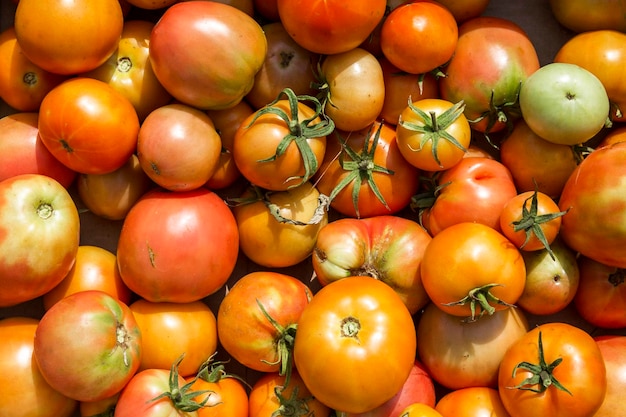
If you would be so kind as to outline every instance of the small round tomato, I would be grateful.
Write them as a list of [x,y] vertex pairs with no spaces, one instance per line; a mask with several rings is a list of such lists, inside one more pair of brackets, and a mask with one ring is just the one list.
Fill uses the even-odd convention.
[[407,161],[419,169],[426,171],[441,171],[452,167],[464,157],[471,140],[471,130],[470,125],[463,113],[464,109],[464,102],[454,103],[435,98],[409,102],[407,107],[400,113],[398,124],[396,128],[396,138],[400,151]]
[[[321,288],[304,309],[298,323],[294,352],[294,364],[312,395],[320,401],[333,409],[353,413],[365,412],[379,406],[394,396],[402,387],[414,364],[416,352],[416,339],[414,325],[411,315],[398,295],[389,285],[370,277],[359,276],[340,279]],[[345,378],[351,374],[356,378]]]
[[195,400],[200,403],[206,400],[203,407],[197,410],[199,417],[248,417],[249,401],[248,394],[242,380],[235,376],[225,372],[223,364],[214,363],[209,360],[200,370],[197,375],[191,376],[187,378],[188,383],[192,383],[191,388],[191,392],[203,392],[196,396]]
[[445,417],[439,413],[436,409],[428,405],[420,403],[413,403],[402,410],[398,416],[401,417]]
[[501,400],[497,389],[490,387],[469,387],[451,391],[442,396],[437,403],[435,409],[444,417],[474,417],[479,416],[502,417],[510,417]]

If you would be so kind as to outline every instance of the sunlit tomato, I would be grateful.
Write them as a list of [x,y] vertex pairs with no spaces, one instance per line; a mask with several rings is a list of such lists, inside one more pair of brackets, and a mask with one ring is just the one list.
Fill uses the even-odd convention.
[[256,111],[243,121],[235,134],[233,145],[233,158],[241,174],[254,185],[273,191],[281,191],[308,181],[319,168],[326,151],[327,135],[333,131],[334,125],[322,117],[322,105],[314,98],[303,98],[297,95],[290,89],[285,89],[278,98],[267,106]]
[[578,33],[597,30],[610,29],[621,31],[626,31],[626,7],[621,0],[606,0],[601,2],[597,2],[593,0],[550,0],[549,3],[551,12],[559,23],[571,30]]
[[324,0],[277,0],[277,7],[281,21],[292,38],[306,49],[316,53],[329,55],[348,51],[358,46],[367,38],[384,16],[386,4],[386,0],[373,0],[365,2],[360,0]]
[[202,188],[184,192],[168,192],[162,189],[150,190],[131,209],[124,220],[117,245],[117,258],[122,278],[128,287],[139,296],[150,301],[189,302],[201,299],[215,292],[225,284],[236,264],[239,242],[236,222],[231,211],[221,198],[209,190]]
[[398,416],[401,417],[443,417],[435,408],[421,403],[413,403],[402,410]]
[[[412,317],[395,291],[387,284],[369,277],[357,276],[338,280],[325,286],[318,291],[303,311],[298,323],[294,352],[294,364],[313,396],[333,409],[354,413],[365,412],[379,406],[394,396],[402,387],[414,364],[416,352],[416,339]],[[355,378],[346,378],[349,374]]]
[[443,417],[470,417],[483,416],[498,417],[510,417],[501,400],[497,389],[490,387],[469,387],[448,392],[439,399],[435,408]]
[[215,353],[217,346],[217,328],[216,317],[206,303],[199,301],[184,303],[160,302],[150,302],[144,299],[139,299],[128,306],[134,316],[142,336],[143,348],[139,370],[154,368],[161,369],[168,369],[184,354],[183,360],[179,363],[178,372],[184,377],[196,374],[201,366],[209,357]]
[[235,359],[251,369],[263,372],[279,372],[284,376],[289,370],[296,328],[303,310],[309,303],[312,293],[308,286],[294,276],[268,271],[255,271],[240,277],[226,294],[220,304],[217,316],[218,334],[221,346]]
[[461,23],[472,18],[480,16],[487,8],[490,2],[489,0],[437,0],[437,2],[443,4],[453,15],[458,23]]
[[333,120],[337,129],[348,131],[360,130],[368,127],[376,120],[382,109],[385,95],[385,87],[382,68],[376,57],[364,49],[358,47],[347,51],[327,56],[323,59],[319,73],[319,87],[324,97],[324,106],[325,114]]
[[137,155],[141,166],[148,176],[157,184],[166,189],[173,191],[183,191],[196,189],[204,185],[213,174],[217,167],[222,148],[221,139],[211,119],[204,111],[184,104],[175,103],[162,106],[151,112],[142,123],[138,133],[137,148]]
[[594,339],[582,329],[567,323],[554,322],[543,324],[533,328],[510,348],[505,354],[500,366],[498,386],[500,397],[506,409],[512,417],[546,416],[563,417],[583,417],[593,416],[605,397],[607,382],[605,364],[599,348]]
[[43,376],[51,386],[68,397],[81,401],[98,401],[110,397],[121,390],[133,376],[139,367],[143,347],[141,334],[132,312],[127,305],[100,290],[87,290],[72,294],[60,300],[45,312],[39,323],[35,334],[34,355]]
[[470,125],[463,113],[465,105],[461,102],[455,104],[441,99],[434,98],[410,102],[400,114],[398,124],[396,128],[396,139],[402,155],[414,166],[425,171],[441,171],[453,167],[464,157],[471,140],[471,130]]
[[32,63],[22,52],[21,48],[16,39],[15,30],[12,26],[0,32],[0,97],[9,105],[16,110],[24,112],[37,111],[45,95],[53,88],[65,80],[67,76],[49,72]]
[[10,317],[0,320],[0,370],[0,414],[7,416],[52,417],[71,417],[76,407],[76,401],[65,396],[49,385],[42,376],[33,357],[33,349],[35,333],[38,323],[38,319],[23,317]]
[[476,386],[496,387],[497,383],[499,366],[505,351],[526,333],[529,327],[525,313],[521,309],[511,308],[497,311],[472,322],[467,322],[445,312],[436,303],[431,303],[425,309],[418,324],[417,333],[417,347],[419,356],[432,378],[444,387],[453,390]]
[[48,310],[61,299],[76,292],[88,290],[98,290],[103,291],[126,304],[130,302],[132,294],[121,279],[118,269],[115,255],[106,249],[97,246],[81,245],[78,249],[73,267],[61,283],[45,294],[42,298],[44,308]]
[[600,350],[606,366],[607,385],[607,389],[605,397],[600,407],[593,416],[596,417],[611,417],[626,413],[626,411],[622,396],[623,391],[626,386],[626,364],[623,353],[626,346],[626,336],[622,335],[605,335],[595,337],[596,342]]
[[35,64],[48,71],[61,74],[74,74],[91,70],[102,64],[116,49],[122,32],[124,16],[119,0],[104,0],[96,2],[69,2],[62,0],[25,0],[19,2],[16,9],[14,22],[17,39],[25,56]]
[[114,413],[115,406],[119,397],[119,392],[112,396],[98,401],[83,401],[79,402],[79,412],[81,417],[105,417],[103,416],[113,417]]
[[624,314],[626,307],[626,270],[601,263],[581,255],[578,259],[580,275],[579,287],[574,299],[576,311],[588,322],[598,327],[616,329],[626,327],[626,318]]
[[96,215],[109,220],[123,220],[128,212],[141,196],[145,193],[154,185],[142,168],[136,155],[134,153],[123,166],[107,174],[79,174],[75,185],[80,199],[87,209]]
[[38,113],[32,112],[18,112],[0,118],[0,181],[21,174],[40,174],[48,176],[56,180],[67,189],[77,177],[76,172],[67,167],[52,155],[44,145],[38,135]]
[[249,15],[233,6],[212,1],[186,1],[177,3],[167,8],[154,27],[150,39],[150,59],[155,75],[168,92],[180,102],[202,109],[220,109],[232,107],[244,98],[253,86],[255,74],[261,69],[267,52],[267,41],[260,25]]
[[318,234],[323,227],[328,224],[328,215],[327,206],[322,200],[319,192],[309,181],[301,185],[288,190],[263,194],[262,190],[251,188],[245,191],[233,208],[233,212],[237,221],[240,239],[240,249],[251,260],[259,265],[267,267],[286,267],[293,266],[303,261],[311,255],[317,239]]
[[224,416],[233,417],[248,417],[248,394],[242,380],[238,377],[227,373],[224,369],[224,365],[219,363],[214,363],[209,360],[203,365],[198,374],[187,378],[187,381],[192,383],[191,387],[191,391],[200,392],[205,391],[194,398],[198,402],[202,402],[206,400],[203,407],[198,410],[198,417],[220,417]]
[[351,217],[364,218],[380,215],[389,215],[397,213],[409,205],[411,198],[419,188],[419,170],[408,162],[402,155],[398,147],[394,126],[383,122],[376,122],[368,128],[353,132],[336,131],[329,139],[323,162],[314,178],[314,182],[321,193],[331,198],[330,206],[338,212]]
[[290,380],[287,382],[285,376],[282,376],[277,373],[268,373],[262,376],[252,387],[249,396],[249,417],[265,417],[282,416],[291,414],[295,416],[304,415],[308,415],[318,417],[327,417],[331,415],[331,410],[312,395],[300,376],[295,370],[291,375]]
[[40,107],[38,123],[39,135],[43,143],[54,156],[71,169],[80,173],[103,174],[114,171],[122,166],[135,151],[140,124],[135,110],[129,100],[104,82],[91,78],[77,77],[67,80],[50,91],[44,98]]
[[462,222],[445,229],[433,237],[423,255],[421,266],[422,281],[425,289],[431,300],[437,307],[450,314],[467,317],[472,321],[485,314],[491,314],[495,311],[507,308],[515,303],[523,291],[526,274],[524,261],[518,249],[502,234],[490,227],[480,223]]
[[276,21],[262,26],[267,40],[268,48],[265,60],[261,68],[256,74],[252,88],[245,98],[255,109],[261,108],[274,100],[284,88],[290,87],[296,94],[315,94],[312,85],[315,81],[315,72],[318,56],[302,47],[291,38],[281,22]]
[[518,191],[523,192],[536,190],[557,199],[561,192],[565,183],[578,163],[576,155],[571,146],[553,143],[546,140],[535,134],[523,119],[516,122],[511,133],[500,143],[500,160],[509,170]]
[[127,20],[124,25],[117,49],[103,64],[91,71],[81,74],[84,76],[98,79],[109,84],[116,90],[129,99],[136,111],[141,121],[153,110],[168,103],[171,99],[171,95],[164,89],[154,74],[149,57],[149,46],[151,32],[155,23],[145,20]]
[[409,73],[420,74],[435,70],[448,62],[454,53],[458,39],[458,27],[454,16],[446,7],[435,1],[425,0],[415,0],[405,2],[391,11],[382,25],[380,44],[382,52],[387,59],[398,68]]

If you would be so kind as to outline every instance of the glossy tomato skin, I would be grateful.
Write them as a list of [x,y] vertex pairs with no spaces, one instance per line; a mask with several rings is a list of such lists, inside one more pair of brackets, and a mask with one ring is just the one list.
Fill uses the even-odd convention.
[[[532,329],[506,352],[502,361],[499,372],[498,389],[502,401],[506,409],[512,417],[548,416],[563,417],[593,416],[605,397],[607,381],[605,363],[598,345],[590,335],[578,327],[567,323],[553,322],[540,325]],[[512,371],[519,363],[525,361],[535,365],[539,363],[538,342],[539,332],[542,336],[543,353],[546,365],[552,364],[556,360],[562,360],[552,369],[552,375],[568,392],[558,389],[553,382],[543,393],[514,388],[531,376],[531,372],[519,367],[514,376]],[[526,387],[537,389],[539,384],[531,384]]]
[[133,376],[139,367],[142,348],[142,341],[140,331],[132,313],[126,304],[120,302],[103,291],[89,290],[75,293],[59,301],[46,312],[40,321],[35,336],[34,355],[43,376],[50,385],[68,397],[81,401],[98,401],[109,397],[120,391]]
[[136,111],[129,100],[103,81],[84,77],[74,77],[57,86],[46,95],[40,107],[38,126],[41,140],[51,153],[64,164],[78,173],[104,174],[111,172],[122,166],[135,151],[140,124]]
[[231,376],[222,376],[215,381],[198,378],[187,378],[187,382],[192,382],[191,391],[207,391],[194,399],[199,402],[208,397],[205,407],[198,410],[198,417],[219,417],[223,416],[236,417],[248,417],[249,401],[245,385],[237,377]]
[[[341,279],[325,286],[316,293],[300,317],[294,349],[294,363],[305,383],[315,397],[333,409],[354,413],[365,412],[379,406],[394,396],[402,387],[414,364],[416,352],[416,339],[412,317],[395,291],[385,283],[369,277],[358,276]],[[354,379],[346,379],[345,375],[359,375]]]
[[451,391],[442,396],[438,401],[435,408],[444,417],[472,417],[486,415],[493,417],[510,417],[501,400],[497,389],[492,387],[480,387],[469,387]]
[[410,313],[414,314],[428,303],[428,297],[422,284],[420,267],[424,251],[431,240],[430,236],[417,222],[398,216],[375,216],[363,219],[347,218],[334,220],[320,230],[312,255],[312,264],[317,280],[323,285],[346,277],[363,275],[373,277],[386,283],[394,289],[402,299]]
[[49,177],[39,174],[22,174],[3,180],[0,185],[0,285],[3,289],[0,293],[0,305],[9,306],[33,299],[44,294],[56,286],[67,275],[75,261],[80,239],[80,221],[77,208],[70,194],[61,184]]
[[626,336],[609,334],[595,337],[594,338],[600,350],[606,366],[607,386],[607,391],[604,400],[599,408],[594,415],[594,417],[606,417],[624,414],[625,410],[623,401],[621,400],[623,389],[626,383],[626,364],[623,358],[623,350],[626,346]]
[[360,45],[376,27],[383,17],[385,12],[386,0],[376,0],[365,2],[357,0],[344,1],[340,0],[327,1],[293,0],[277,0],[277,6],[280,20],[294,40],[306,49],[316,53],[329,55],[348,51]]
[[260,69],[265,59],[267,51],[267,41],[260,25],[244,12],[232,6],[218,2],[202,2],[190,1],[177,3],[167,8],[153,29],[150,39],[150,60],[157,78],[169,93],[180,102],[202,109],[218,109],[232,107],[244,98],[252,87],[255,75]]
[[625,6],[620,0],[610,0],[597,3],[592,0],[578,0],[574,1],[564,0],[550,0],[549,4],[553,15],[560,24],[573,31],[578,33],[605,29],[621,31],[626,31]]
[[224,285],[234,268],[237,259],[239,239],[236,222],[232,213],[221,198],[211,191],[204,188],[185,192],[170,192],[157,188],[146,193],[133,207],[124,220],[120,234],[116,253],[122,279],[132,291],[149,301],[187,302],[199,300],[215,292]]
[[62,394],[48,384],[41,374],[33,357],[34,339],[39,320],[28,317],[16,316],[0,320],[0,337],[3,342],[0,346],[0,368],[2,372],[0,392],[0,414],[8,416],[19,415],[33,417],[71,417],[77,406],[77,401]]

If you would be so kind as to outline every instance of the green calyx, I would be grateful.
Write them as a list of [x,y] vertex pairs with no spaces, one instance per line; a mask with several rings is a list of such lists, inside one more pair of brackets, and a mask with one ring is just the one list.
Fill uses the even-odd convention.
[[185,355],[181,355],[177,361],[172,364],[169,376],[169,390],[152,399],[152,401],[157,401],[163,398],[168,398],[176,409],[185,412],[193,412],[205,407],[209,397],[208,396],[202,401],[198,402],[194,400],[194,398],[210,391],[206,390],[194,391],[190,391],[197,377],[192,380],[181,387],[179,384],[179,378],[178,367]]
[[500,299],[492,294],[490,290],[494,287],[498,286],[501,284],[492,283],[479,287],[475,288],[469,291],[468,295],[457,301],[442,304],[446,306],[463,306],[469,304],[470,308],[470,316],[465,319],[466,322],[473,322],[477,320],[485,314],[492,315],[497,309],[491,304],[501,305],[514,308],[515,306]]

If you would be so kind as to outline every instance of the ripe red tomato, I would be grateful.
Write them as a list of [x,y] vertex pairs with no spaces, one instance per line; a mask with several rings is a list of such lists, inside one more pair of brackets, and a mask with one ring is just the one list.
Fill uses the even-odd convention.
[[44,98],[40,107],[38,125],[40,138],[49,151],[66,166],[80,173],[105,174],[120,168],[135,151],[140,124],[135,110],[129,100],[106,83],[92,78],[76,77],[68,80],[51,90]]
[[594,338],[600,350],[606,366],[607,385],[607,389],[605,397],[600,407],[593,416],[596,417],[611,417],[622,414],[626,411],[624,402],[622,400],[622,395],[624,387],[626,387],[626,363],[624,359],[623,353],[626,346],[626,336],[622,335],[610,335],[598,336]]
[[133,206],[124,220],[117,245],[117,259],[122,279],[132,291],[149,301],[189,302],[199,300],[215,292],[225,284],[234,268],[238,257],[239,242],[236,222],[232,213],[220,197],[205,188],[176,193],[158,189],[149,191]]
[[365,412],[379,406],[394,396],[402,387],[413,367],[416,353],[416,337],[412,318],[399,296],[389,285],[370,277],[358,276],[337,280],[320,289],[304,309],[299,319],[294,350],[294,365],[313,396],[333,409],[353,413]]

